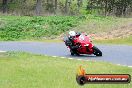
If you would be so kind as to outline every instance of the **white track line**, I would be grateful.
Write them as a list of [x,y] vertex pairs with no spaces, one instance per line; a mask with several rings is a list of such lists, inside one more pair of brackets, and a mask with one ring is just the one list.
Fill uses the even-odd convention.
[[[67,58],[72,60],[73,59],[80,61],[91,61],[89,60],[81,59],[71,58]],[[121,66],[132,67],[132,66],[123,65],[119,64],[117,64],[115,65]],[[66,58],[68,57],[63,57],[55,56],[51,56],[55,58],[57,57],[60,58]],[[7,52],[5,51],[0,51],[1,52]],[[44,56],[48,56],[50,55],[46,55]]]
[[79,60],[83,60],[81,59],[76,59]]
[[58,56],[51,56],[55,58]]
[[84,60],[87,61],[91,61],[89,60]]
[[116,64],[119,65],[121,64]]
[[7,51],[1,51],[0,49],[0,53],[5,53]]
[[59,57],[62,58],[67,58],[65,57]]
[[123,65],[119,64],[116,64],[120,66],[132,67],[132,66]]
[[70,59],[75,59],[73,58],[67,58]]
[[127,66],[130,67],[132,68],[132,66]]

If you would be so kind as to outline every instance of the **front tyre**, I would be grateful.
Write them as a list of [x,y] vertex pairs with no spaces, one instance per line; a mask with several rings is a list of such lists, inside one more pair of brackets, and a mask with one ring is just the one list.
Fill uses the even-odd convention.
[[70,52],[73,57],[74,53],[71,49],[70,51]]
[[102,52],[95,46],[93,46],[93,54],[97,56],[102,56]]

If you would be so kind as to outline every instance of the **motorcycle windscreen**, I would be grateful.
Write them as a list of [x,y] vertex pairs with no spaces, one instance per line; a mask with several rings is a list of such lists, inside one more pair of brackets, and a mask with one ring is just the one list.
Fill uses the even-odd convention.
[[84,44],[84,45],[89,43],[90,41],[89,37],[85,35],[84,36],[83,34],[79,36],[78,41],[79,42],[82,44]]

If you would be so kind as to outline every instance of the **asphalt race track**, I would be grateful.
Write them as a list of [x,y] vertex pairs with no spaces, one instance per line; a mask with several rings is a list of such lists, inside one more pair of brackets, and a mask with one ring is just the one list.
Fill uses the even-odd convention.
[[65,43],[50,43],[34,42],[0,42],[0,51],[22,51],[29,52],[37,54],[42,54],[52,56],[71,57],[69,58],[71,58],[87,60],[97,60],[101,61],[110,62],[116,64],[131,66],[132,66],[132,46],[122,45],[95,45],[103,52],[103,56],[101,57],[97,57],[93,55],[87,55],[75,56],[71,56],[69,51],[64,44]]

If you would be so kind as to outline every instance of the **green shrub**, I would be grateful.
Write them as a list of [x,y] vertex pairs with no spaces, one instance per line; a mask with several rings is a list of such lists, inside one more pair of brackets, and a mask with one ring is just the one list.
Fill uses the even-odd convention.
[[40,17],[21,17],[7,16],[3,16],[1,17],[0,17],[2,21],[3,19],[6,24],[7,25],[2,26],[0,29],[0,39],[3,40],[17,40],[33,38],[50,37],[52,35],[58,35],[69,30],[72,27],[78,26],[77,25],[82,18],[74,16],[73,17],[71,16],[56,16]]

